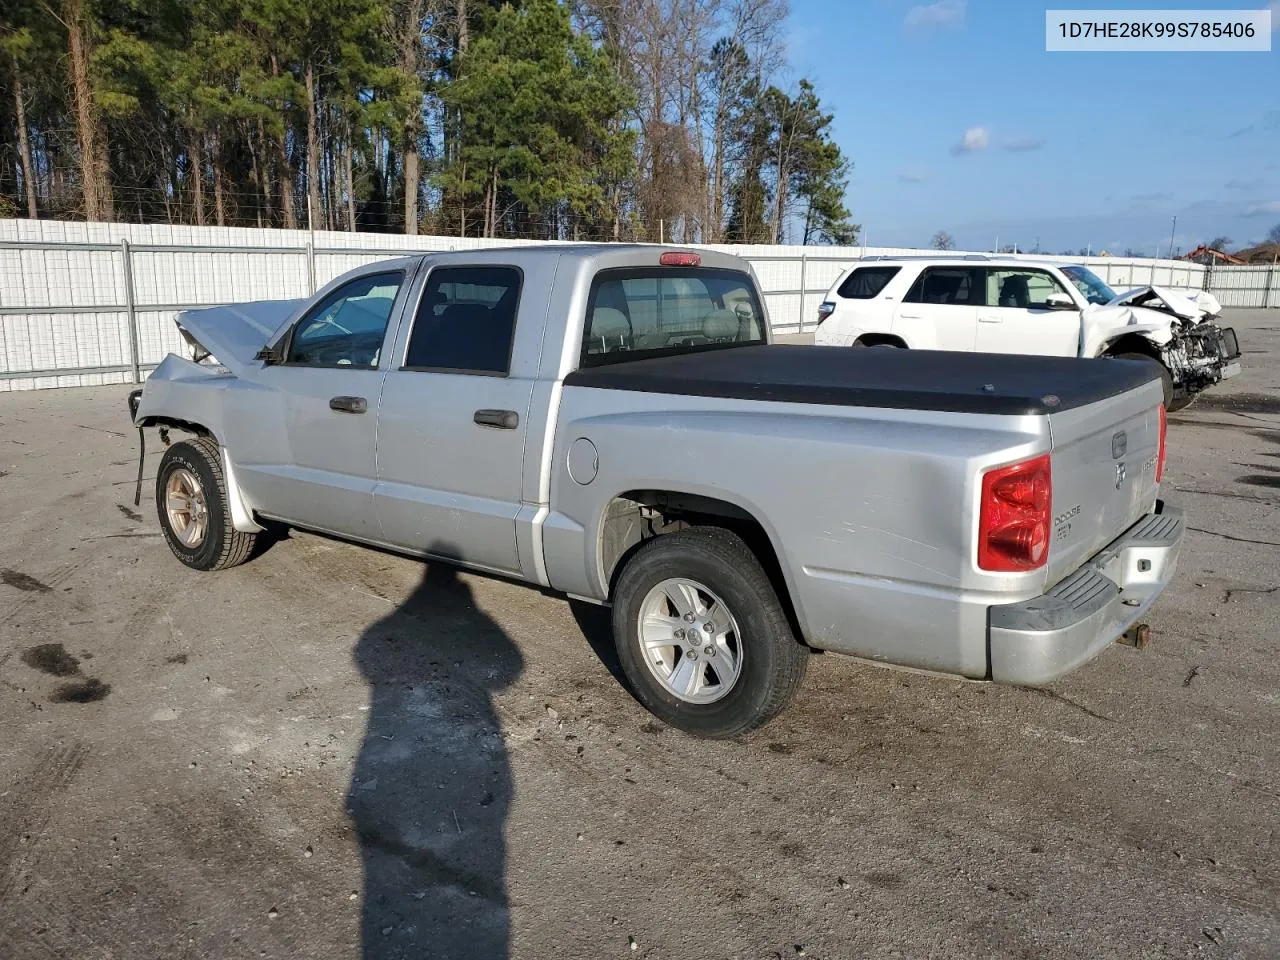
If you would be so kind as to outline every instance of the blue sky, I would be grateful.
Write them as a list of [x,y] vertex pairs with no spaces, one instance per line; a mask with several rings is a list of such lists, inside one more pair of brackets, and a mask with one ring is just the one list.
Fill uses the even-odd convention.
[[[1230,236],[1237,246],[1261,240],[1280,219],[1280,33],[1273,33],[1271,53],[1050,53],[1045,51],[1045,9],[1072,9],[1072,3],[1019,0],[792,0],[790,58],[795,74],[811,77],[834,120],[835,139],[854,164],[847,201],[871,245],[925,245],[936,230],[949,230],[961,248],[988,249],[997,241],[1054,251],[1084,247],[1167,252],[1173,215],[1177,215],[1175,245],[1185,250],[1216,235]],[[1265,7],[1267,0],[1227,2],[1166,0],[1150,9],[1236,9]],[[1079,6],[1125,9],[1141,6],[1094,2]],[[1280,27],[1280,3],[1273,3],[1273,28]]]

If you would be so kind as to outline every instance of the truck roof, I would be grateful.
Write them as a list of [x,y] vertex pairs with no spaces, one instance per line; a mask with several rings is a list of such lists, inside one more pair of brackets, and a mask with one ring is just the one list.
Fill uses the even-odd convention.
[[697,255],[703,267],[749,271],[748,262],[734,255],[714,250],[689,248],[670,245],[627,243],[546,243],[515,243],[509,246],[458,250],[435,251],[366,264],[350,273],[363,273],[374,267],[381,269],[408,267],[425,258],[442,263],[504,263],[513,259],[542,258],[553,260],[566,255],[600,261],[601,267],[658,265],[659,257],[665,253],[689,253]]

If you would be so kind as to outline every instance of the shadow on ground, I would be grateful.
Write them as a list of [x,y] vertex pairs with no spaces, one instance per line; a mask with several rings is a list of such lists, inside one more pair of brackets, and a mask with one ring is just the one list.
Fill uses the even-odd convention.
[[470,589],[450,566],[434,564],[407,600],[364,632],[355,648],[355,660],[370,688],[370,711],[346,804],[359,838],[364,868],[362,939],[364,960],[429,957],[486,960],[508,957],[509,926],[504,825],[512,799],[512,775],[491,695],[513,682],[523,670],[523,658],[507,635],[475,605]]

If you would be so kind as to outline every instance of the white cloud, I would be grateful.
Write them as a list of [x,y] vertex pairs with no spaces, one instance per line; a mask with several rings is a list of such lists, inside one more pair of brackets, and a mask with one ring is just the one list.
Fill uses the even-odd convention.
[[973,127],[966,129],[960,141],[951,148],[952,155],[957,156],[983,150],[989,145],[990,137],[990,130],[985,127]]
[[898,180],[905,184],[915,184],[923,182],[928,179],[928,173],[922,169],[916,168],[909,168],[898,173]]
[[957,27],[962,25],[965,19],[967,0],[935,0],[935,2],[913,6],[908,9],[905,16],[904,27],[908,30]]
[[1280,200],[1272,201],[1248,206],[1244,212],[1245,217],[1246,216],[1280,215]]

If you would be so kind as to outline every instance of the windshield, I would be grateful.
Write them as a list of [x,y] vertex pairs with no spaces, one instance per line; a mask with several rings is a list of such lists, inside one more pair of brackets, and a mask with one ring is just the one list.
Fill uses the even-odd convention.
[[1080,292],[1091,304],[1105,305],[1116,297],[1116,293],[1094,273],[1084,266],[1074,265],[1062,267],[1062,271],[1072,282]]
[[594,280],[587,311],[581,358],[582,367],[682,353],[765,343],[764,317],[751,276],[740,271],[704,268],[646,267],[599,272]]

